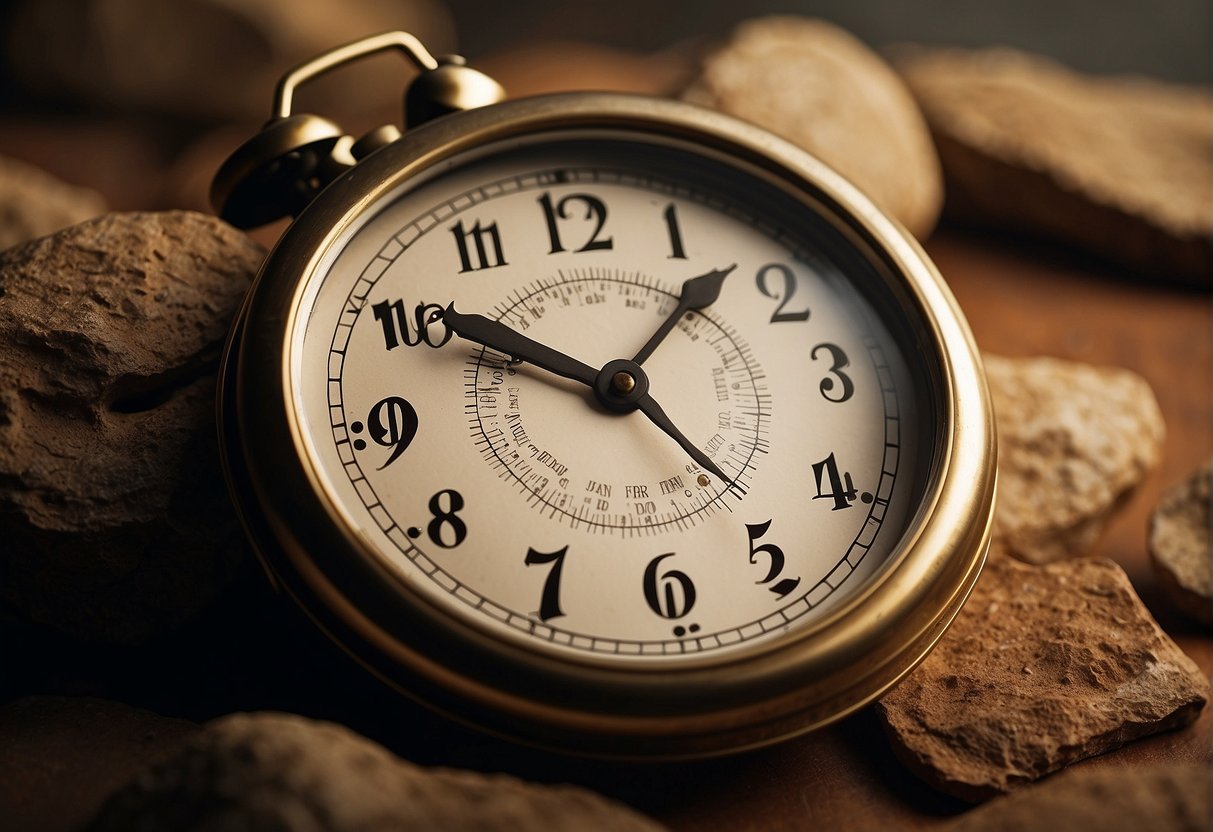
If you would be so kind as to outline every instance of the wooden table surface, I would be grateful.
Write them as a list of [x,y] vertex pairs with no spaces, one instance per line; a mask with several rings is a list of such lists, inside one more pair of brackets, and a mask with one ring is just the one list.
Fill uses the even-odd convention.
[[[280,610],[254,575],[223,605],[152,651],[99,649],[43,637],[25,644],[7,643],[0,698],[27,693],[94,694],[197,720],[243,709],[281,709],[344,722],[417,762],[504,771],[547,782],[574,781],[622,799],[677,829],[827,829],[872,830],[937,828],[966,805],[934,792],[897,764],[870,709],[826,729],[766,750],[709,762],[634,766],[567,759],[522,749],[458,728],[386,692]],[[1207,674],[1213,669],[1213,640],[1170,612],[1150,569],[1145,547],[1147,518],[1164,488],[1186,476],[1213,452],[1213,346],[1209,295],[1124,276],[1111,267],[1073,256],[1060,247],[945,227],[926,246],[960,301],[982,349],[1010,356],[1048,355],[1133,369],[1149,380],[1160,402],[1168,430],[1162,462],[1114,519],[1093,554],[1120,562],[1160,623]],[[100,188],[117,208],[154,207],[168,160],[147,132],[121,122],[0,116],[0,153],[25,158],[74,181]],[[1079,766],[1120,766],[1167,760],[1213,761],[1213,721],[1207,707],[1196,724],[1177,732],[1151,737]],[[599,75],[584,86],[604,86]]]

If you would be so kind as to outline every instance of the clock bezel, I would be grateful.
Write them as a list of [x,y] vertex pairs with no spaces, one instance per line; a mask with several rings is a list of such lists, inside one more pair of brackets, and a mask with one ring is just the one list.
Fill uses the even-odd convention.
[[[995,484],[995,445],[992,415],[977,350],[953,297],[916,242],[846,181],[808,154],[756,127],[682,102],[620,94],[574,93],[511,101],[438,119],[368,157],[329,186],[296,220],[266,260],[229,339],[220,386],[220,419],[226,471],[241,515],[266,570],[329,637],[390,684],[446,714],[518,740],[575,752],[640,758],[711,755],[770,743],[840,718],[878,697],[920,662],[958,611],[974,584],[988,548]],[[343,519],[305,455],[299,416],[294,411],[289,353],[306,281],[352,224],[402,183],[441,168],[456,156],[508,139],[590,128],[693,145],[762,179],[826,218],[881,272],[933,358],[928,363],[938,433],[923,499],[898,552],[874,579],[835,610],[802,630],[727,654],[671,664],[651,659],[631,668],[550,655],[493,637],[437,608],[390,575]]]

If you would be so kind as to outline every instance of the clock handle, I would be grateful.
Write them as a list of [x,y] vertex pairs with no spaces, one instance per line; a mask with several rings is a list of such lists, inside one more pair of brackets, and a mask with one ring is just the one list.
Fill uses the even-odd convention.
[[401,30],[374,35],[330,50],[291,69],[280,79],[274,93],[272,116],[263,128],[228,157],[214,177],[210,194],[212,206],[221,217],[240,228],[252,228],[286,216],[297,216],[327,184],[370,153],[398,139],[403,132],[394,125],[384,125],[355,140],[332,121],[313,114],[291,112],[295,94],[300,86],[322,75],[380,52],[399,49],[421,70],[404,95],[404,124],[411,128],[446,113],[489,105],[504,100],[506,92],[494,79],[466,65],[465,59],[456,55],[434,58],[416,37]]

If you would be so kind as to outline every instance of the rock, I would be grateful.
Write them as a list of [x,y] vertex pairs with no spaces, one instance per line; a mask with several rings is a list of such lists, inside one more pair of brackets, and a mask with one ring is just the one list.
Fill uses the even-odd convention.
[[754,123],[788,139],[817,156],[867,193],[879,207],[900,221],[912,234],[925,239],[935,225],[944,195],[939,163],[926,123],[904,84],[882,59],[848,33],[824,21],[790,16],[775,16],[745,21],[733,32],[728,43],[705,59],[699,75],[682,97]]
[[103,213],[106,209],[103,198],[94,191],[67,184],[34,166],[10,158],[0,157],[0,250],[46,235]]
[[1213,628],[1213,555],[1210,544],[1210,479],[1213,474],[1213,460],[1185,481],[1171,488],[1164,496],[1151,518],[1148,545],[1152,563],[1163,587],[1177,608],[1190,617]]
[[215,218],[184,212],[111,214],[0,253],[0,414],[0,517],[4,518],[5,545],[0,548],[0,606],[29,620],[87,640],[137,644],[184,621],[215,597],[243,559],[242,537],[226,492],[219,461],[214,414],[215,374],[227,328],[264,254],[243,235]]
[[[93,0],[20,0],[10,18],[5,56],[15,79],[30,95],[63,97],[95,107],[178,116],[200,121],[268,119],[274,86],[280,76],[293,66],[337,45],[383,31],[403,28],[420,38],[436,56],[454,47],[453,21],[440,0],[350,0],[340,3],[300,3],[293,0]],[[301,100],[311,112],[324,112],[353,98],[360,107],[375,106],[377,96],[397,101],[414,67],[396,55],[342,73],[330,83],[324,80],[308,85]]]
[[37,696],[16,700],[0,708],[0,812],[5,828],[27,832],[70,832],[92,819],[106,799],[140,770],[176,751],[187,738],[200,730],[194,723],[164,717],[114,702],[93,699]]
[[1111,561],[1075,560],[1039,567],[1004,559],[988,563],[967,603],[930,656],[877,705],[896,755],[931,785],[962,799],[976,802],[1017,788],[1083,758],[1100,754],[1143,736],[1184,726],[1193,721],[1209,697],[1209,681],[1199,669],[1162,631],[1139,600],[1122,569]]
[[994,406],[998,440],[999,489],[994,526],[993,555],[1005,552],[1027,562],[1044,563],[1088,553],[1097,541],[1109,517],[1159,459],[1165,431],[1160,409],[1149,385],[1139,376],[1125,369],[1093,366],[1050,358],[1009,359],[987,354],[983,357]]
[[1134,77],[1092,77],[1079,74],[1047,59],[1005,49],[911,52],[899,64],[930,125],[943,165],[947,189],[946,212],[962,220],[1044,235],[1158,279],[1187,281],[1209,286],[1213,279],[1210,239],[1213,229],[1213,99],[1207,88],[1185,87]]
[[539,830],[562,829],[658,830],[661,826],[614,802],[577,787],[533,785],[507,776],[421,768],[396,757],[377,744],[338,725],[282,714],[236,714],[214,721],[177,755],[146,771],[113,798],[88,829],[92,832],[138,829],[208,830],[229,829],[289,829],[295,832],[365,832],[443,829],[474,830]]
[[1171,763],[1139,768],[1082,768],[1068,771],[1046,782],[979,807],[961,816],[943,828],[947,832],[1035,832],[1045,825],[1050,829],[1065,830],[1087,829],[1102,832],[1199,832],[1207,830],[1210,816],[1209,769],[1201,765]]

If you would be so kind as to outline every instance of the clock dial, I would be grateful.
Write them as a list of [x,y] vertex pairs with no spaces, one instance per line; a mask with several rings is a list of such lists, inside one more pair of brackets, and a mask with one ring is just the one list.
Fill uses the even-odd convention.
[[840,232],[746,170],[667,140],[659,143],[584,132],[501,142],[460,158],[378,201],[337,240],[303,286],[289,359],[291,393],[310,461],[329,500],[407,593],[493,637],[554,655],[607,663],[682,661],[761,646],[808,625],[861,589],[894,555],[920,498],[924,474],[919,373],[865,287],[879,283]]

